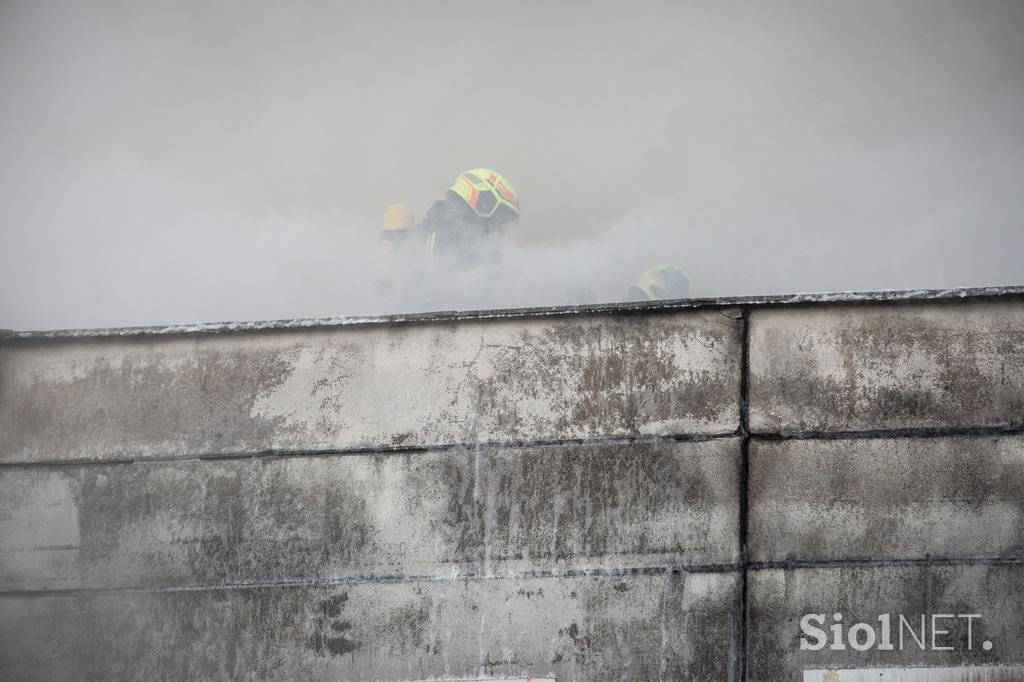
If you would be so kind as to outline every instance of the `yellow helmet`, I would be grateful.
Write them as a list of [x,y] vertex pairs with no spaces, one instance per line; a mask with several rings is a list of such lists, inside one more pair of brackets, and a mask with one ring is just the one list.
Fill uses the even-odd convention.
[[413,226],[415,221],[413,212],[407,205],[396,203],[388,206],[383,219],[381,229],[382,232],[400,231],[410,230]]
[[386,209],[379,234],[379,241],[384,252],[394,253],[400,251],[403,246],[410,238],[415,221],[413,212],[409,207],[403,204],[391,204]]
[[500,222],[509,222],[519,218],[519,206],[518,195],[513,185],[500,174],[492,170],[483,168],[476,168],[464,172],[458,176],[449,191],[462,198],[479,217],[486,218],[496,217]]
[[669,265],[659,264],[647,269],[629,290],[631,300],[661,300],[677,298],[686,298],[690,296],[691,280],[681,269]]

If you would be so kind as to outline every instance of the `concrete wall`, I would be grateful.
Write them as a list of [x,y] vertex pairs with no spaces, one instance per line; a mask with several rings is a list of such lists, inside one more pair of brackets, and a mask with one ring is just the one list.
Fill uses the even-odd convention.
[[[1024,654],[1024,289],[827,297],[755,299],[263,325],[5,335],[0,340],[0,679],[212,678],[421,680],[482,678],[771,680],[832,679],[835,669],[982,666],[1012,680]],[[801,616],[842,613],[843,625],[878,622],[879,614],[978,614],[973,620],[948,618],[937,649],[801,650]]]

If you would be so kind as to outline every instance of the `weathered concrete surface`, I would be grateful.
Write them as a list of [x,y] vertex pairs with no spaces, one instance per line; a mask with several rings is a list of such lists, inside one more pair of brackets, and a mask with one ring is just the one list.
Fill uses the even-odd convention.
[[272,679],[419,680],[434,677],[554,677],[559,680],[737,680],[740,580],[736,573],[567,578],[364,584],[344,588],[268,589],[0,598],[0,678],[7,680],[40,679]]
[[738,561],[740,448],[738,438],[694,443],[540,447],[521,449],[111,464],[82,466],[9,468],[0,472],[0,590],[183,586],[245,581],[292,581],[344,577],[485,575],[532,571],[586,570],[719,564]]
[[[1020,564],[1000,565],[916,565],[756,570],[749,573],[749,609],[748,680],[772,682],[801,679],[803,669],[915,666],[1006,665],[1024,663],[1024,573]],[[842,613],[843,637],[851,625],[862,622],[873,626],[880,633],[879,614],[893,614],[893,651],[879,651],[877,646],[860,652],[847,645],[845,650],[800,650],[801,618],[806,614],[825,614],[824,630],[834,623],[834,613]],[[933,650],[931,618],[935,614],[980,614],[971,623],[971,646],[968,650],[967,618],[937,619],[938,630],[949,630],[949,634],[937,634],[937,646],[953,646],[953,650]],[[925,613],[928,631],[923,651],[906,629],[901,651],[898,626],[900,613],[915,625],[917,634],[921,635],[920,616]],[[990,651],[983,648],[986,639],[992,643]],[[858,635],[861,645],[867,641],[866,635]],[[882,636],[876,633],[876,645]]]
[[1024,424],[1024,300],[909,305],[847,306],[752,311],[750,318],[750,426],[756,432],[844,431],[926,427],[999,426]]
[[[1024,664],[1024,436],[998,427],[1024,425],[1024,302],[1020,290],[966,301],[947,291],[941,301],[859,304],[848,297],[749,302],[748,377],[743,383],[743,324],[738,313],[673,302],[647,308],[456,314],[449,319],[342,321],[320,328],[314,320],[262,325],[7,336],[0,345],[0,679],[238,678],[423,680],[428,678],[737,679],[741,637],[747,636],[751,680],[799,679],[803,669]],[[981,614],[968,652],[961,620],[949,624],[956,651],[800,651],[800,616],[840,611],[845,623],[876,622],[878,614]],[[776,432],[865,431],[873,437],[777,441]],[[754,438],[737,438],[743,384],[747,391]],[[656,438],[681,434],[725,436],[700,443]],[[953,428],[961,435],[912,432],[886,433],[886,429]],[[740,558],[741,518],[754,563]]]
[[626,436],[733,432],[738,426],[740,323],[713,310],[648,316],[609,316],[306,330],[223,335],[2,342],[0,356],[0,461],[21,462],[50,460],[165,457],[284,450],[333,449]]
[[750,444],[748,541],[753,561],[1024,557],[1024,436],[947,438],[755,441]]

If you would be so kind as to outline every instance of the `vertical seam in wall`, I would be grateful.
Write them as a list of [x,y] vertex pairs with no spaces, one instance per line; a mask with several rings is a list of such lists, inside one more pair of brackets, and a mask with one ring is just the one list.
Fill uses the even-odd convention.
[[739,678],[743,681],[747,681],[747,653],[749,636],[748,617],[749,607],[748,584],[749,564],[748,541],[748,515],[749,445],[750,440],[748,391],[749,381],[749,324],[750,312],[749,308],[742,308],[740,318],[741,336],[740,388],[739,405],[739,428],[741,456],[740,464],[739,519],[740,574],[741,578],[740,613]]

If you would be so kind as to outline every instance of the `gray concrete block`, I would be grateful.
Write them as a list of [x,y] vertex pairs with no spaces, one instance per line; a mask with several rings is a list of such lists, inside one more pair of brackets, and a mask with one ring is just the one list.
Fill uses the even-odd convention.
[[753,561],[808,560],[1024,557],[1024,436],[876,439],[755,441],[750,444],[748,540]]
[[149,593],[108,593],[79,596],[0,596],[0,678],[7,680],[48,679],[198,679],[423,680],[428,678],[553,677],[559,680],[736,680],[740,605],[740,576],[731,573],[677,574],[364,584],[332,588],[279,588]]
[[[1017,564],[906,565],[758,570],[750,573],[748,586],[749,606],[748,679],[755,682],[800,681],[803,669],[914,667],[950,667],[968,665],[1007,665],[1024,663],[1024,566]],[[801,620],[807,615],[824,615],[825,647],[819,650],[801,649],[801,637],[811,646],[818,645],[817,633],[807,634],[801,627]],[[891,650],[883,650],[883,615],[888,613]],[[841,650],[832,650],[832,625],[841,625]],[[870,638],[865,628],[873,628],[874,645],[859,651],[849,644],[852,629],[858,646],[864,648]],[[808,621],[809,627],[819,627],[816,621]]]
[[586,570],[720,564],[739,560],[739,439],[715,440],[696,443],[570,446],[386,454],[104,464],[52,467],[11,467],[0,470],[0,590],[26,590],[204,585],[243,581],[297,581],[338,577],[475,575],[558,570]]
[[1024,419],[1024,302],[1014,300],[756,310],[750,316],[749,346],[750,372],[750,425],[755,432],[843,431],[931,427],[1020,425]]
[[611,436],[727,433],[737,429],[740,358],[740,324],[714,311],[685,311],[671,314],[492,320],[192,336],[4,341],[0,353],[0,462],[32,462],[49,460],[166,457],[280,450],[332,449],[588,438]]

